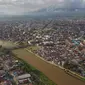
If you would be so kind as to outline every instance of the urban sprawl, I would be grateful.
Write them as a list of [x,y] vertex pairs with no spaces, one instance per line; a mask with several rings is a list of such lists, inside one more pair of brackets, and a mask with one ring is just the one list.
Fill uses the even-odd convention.
[[[29,49],[34,53],[38,55],[45,60],[60,66],[70,70],[82,76],[83,77],[85,77],[85,20],[74,20],[69,19],[65,20],[37,20],[19,21],[12,21],[4,22],[6,21],[0,22],[0,40],[11,41],[18,43],[22,46],[26,46],[31,48]],[[5,75],[9,75],[9,73],[1,70],[4,64],[5,69],[8,69],[9,71],[8,64],[16,67],[16,63],[20,63],[16,60],[14,60],[11,56],[9,60],[8,57],[11,55],[4,55],[7,57],[1,56],[3,57],[0,57],[0,77],[0,81],[3,80],[3,79],[1,75],[5,73],[4,72],[7,74]],[[16,79],[21,81],[18,82],[22,82],[22,79],[18,79],[26,76],[30,84],[28,85],[31,85],[32,84],[31,75],[26,73],[23,73],[23,70],[17,69],[17,72],[16,70],[10,71],[11,73],[15,78]],[[17,79],[15,76],[19,74],[23,74],[24,75],[17,76]],[[37,48],[35,49],[33,49],[33,46]],[[3,84],[6,85],[12,85],[10,84]],[[12,80],[12,76],[10,76],[11,78]],[[3,60],[3,64],[2,62]],[[26,79],[25,81],[27,81]],[[15,65],[12,65],[13,64]]]

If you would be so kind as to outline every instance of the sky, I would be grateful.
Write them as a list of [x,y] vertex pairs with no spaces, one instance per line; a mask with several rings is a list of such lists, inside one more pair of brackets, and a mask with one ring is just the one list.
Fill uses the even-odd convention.
[[56,7],[72,7],[77,8],[75,7],[79,8],[77,7],[82,8],[80,7],[85,7],[85,0],[0,0],[0,15],[21,15],[27,13],[31,11],[35,11],[41,9],[45,7],[48,7],[52,5],[56,5]]

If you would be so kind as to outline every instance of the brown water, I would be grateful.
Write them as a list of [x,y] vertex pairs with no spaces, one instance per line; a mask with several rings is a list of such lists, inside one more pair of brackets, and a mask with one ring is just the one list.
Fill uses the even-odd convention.
[[35,55],[28,52],[24,49],[18,49],[20,50],[16,50],[12,51],[16,54],[17,54],[18,57],[23,59],[30,64],[35,67],[46,75],[46,76],[57,84],[60,85],[85,85],[85,82],[83,82],[65,73],[66,72],[57,67],[53,65],[49,64],[41,59],[35,56]]

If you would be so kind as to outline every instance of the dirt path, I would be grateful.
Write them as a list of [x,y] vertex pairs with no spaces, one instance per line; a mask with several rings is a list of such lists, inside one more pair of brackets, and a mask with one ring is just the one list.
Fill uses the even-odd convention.
[[85,82],[83,82],[67,74],[62,70],[60,68],[56,67],[53,65],[49,64],[37,57],[33,54],[30,53],[23,49],[20,49],[12,51],[16,54],[17,54],[18,57],[23,59],[30,64],[38,69],[45,74],[48,78],[52,80],[59,85],[85,85]]

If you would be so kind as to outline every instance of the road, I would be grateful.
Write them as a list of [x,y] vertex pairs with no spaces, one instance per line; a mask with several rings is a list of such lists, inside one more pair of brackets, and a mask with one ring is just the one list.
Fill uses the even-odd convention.
[[66,73],[66,72],[59,68],[53,65],[49,64],[41,59],[37,57],[33,54],[29,52],[28,52],[24,49],[17,49],[19,50],[14,50],[13,53],[17,54],[18,57],[24,60],[39,70],[45,74],[46,76],[57,84],[60,85],[85,85],[85,82],[83,82],[79,80],[78,79],[71,76],[67,74]]

